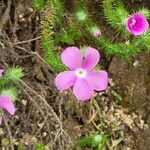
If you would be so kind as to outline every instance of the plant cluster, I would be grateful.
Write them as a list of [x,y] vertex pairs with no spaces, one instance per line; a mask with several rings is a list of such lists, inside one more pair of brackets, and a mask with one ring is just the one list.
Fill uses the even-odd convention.
[[[147,27],[148,27],[147,30],[146,31],[143,27],[142,30],[143,31],[139,34],[138,35],[140,36],[132,36],[131,32],[132,33],[134,34],[134,32],[132,31],[127,30],[128,20],[129,19],[130,19],[129,13],[128,13],[123,4],[120,0],[103,0],[103,6],[104,14],[108,23],[115,29],[121,32],[123,37],[124,37],[125,41],[120,43],[115,43],[105,37],[102,37],[99,41],[100,43],[105,49],[108,53],[113,54],[121,55],[122,56],[129,59],[142,49],[144,48],[149,49],[150,43],[149,41],[150,37],[150,33],[149,35],[150,30],[148,28],[149,28],[149,24]],[[148,19],[150,16],[150,12],[148,9],[144,8],[142,9],[141,9],[136,13],[138,13],[143,15],[143,18],[146,22],[144,22],[144,25],[147,23],[146,18]],[[136,19],[135,26],[136,30],[140,30],[140,29],[142,25],[141,22],[143,21]],[[133,18],[135,15],[137,14],[133,14]],[[136,26],[139,24],[140,24],[140,26]]]
[[[122,1],[120,0],[103,0],[103,4],[102,7],[105,17],[107,21],[116,31],[120,32],[123,38],[123,42],[115,42],[110,39],[104,34],[102,34],[100,28],[92,19],[87,8],[88,1],[83,0],[79,0],[75,2],[74,6],[73,11],[68,13],[69,19],[66,19],[64,15],[65,14],[65,10],[61,1],[62,0],[33,0],[34,5],[37,10],[44,8],[45,12],[44,17],[41,24],[42,28],[41,34],[42,36],[41,40],[45,55],[45,59],[55,72],[63,71],[65,68],[61,61],[59,56],[60,52],[57,50],[55,50],[59,48],[57,46],[61,43],[71,44],[75,44],[77,40],[86,35],[88,38],[100,46],[103,47],[106,53],[112,55],[118,55],[128,59],[135,55],[135,54],[143,49],[150,49],[150,32],[148,25],[146,30],[144,27],[138,36],[134,36],[135,34],[127,29],[127,21],[130,17],[130,13],[126,9]],[[150,16],[150,12],[147,8],[143,8],[136,12],[142,14],[147,20]]]
[[107,140],[107,136],[105,134],[101,133],[102,134],[94,133],[96,134],[91,134],[87,136],[81,138],[76,141],[74,145],[74,150],[79,150],[77,149],[83,148],[87,146],[89,146],[93,148],[97,148],[97,150],[102,150],[103,147]]
[[[5,109],[6,110],[12,115],[15,113],[15,107],[13,103],[14,103],[17,98],[17,90],[16,86],[19,81],[20,81],[21,77],[23,77],[23,72],[21,68],[19,67],[11,67],[13,68],[9,68],[6,70],[0,69],[0,107]],[[0,117],[0,125],[2,122],[2,117]]]
[[[55,83],[58,90],[62,91],[67,89],[73,86],[73,92],[77,99],[84,101],[88,100],[92,97],[94,90],[101,91],[106,89],[108,85],[108,79],[107,72],[103,71],[94,71],[92,70],[99,61],[99,53],[93,48],[87,46],[80,50],[76,47],[69,47],[65,49],[62,53],[60,58],[60,51],[55,49],[58,49],[58,45],[65,44],[71,45],[76,44],[78,40],[83,37],[86,37],[91,40],[97,45],[101,46],[107,54],[112,55],[117,55],[126,59],[132,58],[135,54],[139,52],[143,49],[150,49],[150,32],[148,20],[150,17],[150,12],[147,8],[143,8],[139,10],[134,13],[128,12],[124,4],[121,0],[102,0],[102,9],[106,20],[109,25],[116,31],[120,34],[121,38],[120,42],[113,41],[104,33],[96,22],[92,18],[88,8],[89,1],[85,0],[79,0],[74,2],[73,11],[67,12],[66,11],[63,6],[64,6],[61,0],[33,0],[34,6],[36,10],[43,9],[45,12],[41,22],[41,41],[44,52],[45,59],[49,65],[50,65],[54,72],[58,72],[63,71],[57,75],[55,79]],[[101,150],[107,138],[104,135],[94,134],[81,139],[75,144],[75,148],[82,147],[89,145],[93,147],[97,147],[98,150]],[[66,69],[65,65],[71,70],[64,71]]]
[[[67,13],[61,0],[33,0],[33,5],[36,10],[39,11],[43,9],[44,14],[41,18],[41,44],[44,51],[44,57],[47,62],[51,67],[54,72],[58,72],[63,71],[56,76],[55,81],[56,86],[58,90],[62,91],[67,89],[73,86],[73,92],[78,100],[86,101],[92,98],[95,89],[97,91],[102,91],[106,89],[108,85],[108,75],[106,71],[98,70],[94,70],[94,68],[98,63],[100,59],[100,55],[98,51],[91,47],[85,47],[81,50],[76,47],[69,47],[65,49],[62,53],[60,58],[60,53],[57,49],[59,44],[74,44],[81,38],[85,36],[91,40],[97,45],[103,47],[106,53],[112,55],[117,55],[129,59],[142,49],[150,49],[150,32],[148,20],[150,17],[150,12],[147,8],[143,8],[136,12],[137,13],[130,14],[125,7],[123,2],[120,0],[103,0],[102,8],[106,20],[111,27],[122,35],[122,42],[114,42],[102,32],[99,26],[92,18],[90,14],[88,9],[88,5],[89,1],[85,0],[79,0],[75,2],[74,7],[72,12],[67,12]],[[14,103],[17,98],[17,90],[16,85],[20,80],[23,75],[22,69],[18,67],[14,67],[6,70],[0,69],[0,107],[3,108],[12,115],[15,113],[15,108]],[[74,149],[82,148],[88,145],[99,150],[101,150],[107,139],[107,135],[100,133],[102,134],[92,134],[76,141],[74,145]],[[43,148],[43,144],[39,143],[37,146],[37,149]],[[67,67],[71,70],[64,71]],[[0,125],[2,121],[2,117],[0,117]],[[69,16],[65,16],[66,13]]]

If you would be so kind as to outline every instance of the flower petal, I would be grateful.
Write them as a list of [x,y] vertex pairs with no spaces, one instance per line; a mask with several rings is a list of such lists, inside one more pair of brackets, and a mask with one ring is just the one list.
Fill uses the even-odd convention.
[[98,62],[100,58],[100,56],[99,52],[95,49],[91,47],[90,46],[87,50],[87,51],[85,55],[85,59],[83,63],[83,68],[90,70],[94,67],[95,67]]
[[107,88],[108,84],[108,75],[106,71],[90,71],[87,75],[86,80],[88,84],[92,86],[95,90],[100,91],[105,90]]
[[138,23],[136,27],[139,29],[137,30],[144,31],[142,30],[147,30],[149,28],[149,24],[145,16],[143,15],[145,14],[138,13],[134,15],[134,17],[137,21]]
[[71,69],[75,69],[78,68],[82,66],[82,54],[80,50],[76,47],[69,47],[65,49],[61,55],[62,62],[68,67]]
[[0,107],[4,108],[6,110],[12,115],[15,113],[15,108],[13,103],[10,97],[8,96],[0,96]]
[[76,81],[76,77],[74,71],[65,71],[60,73],[56,76],[55,80],[55,84],[58,90],[65,90],[69,88],[74,85],[75,81]]
[[87,83],[85,79],[82,79],[78,78],[75,83],[73,88],[73,92],[74,94],[77,98],[78,99],[84,101],[89,100],[92,96],[94,92],[94,89]]
[[2,116],[0,116],[0,126],[2,123]]
[[0,77],[2,77],[4,70],[5,69],[0,69]]

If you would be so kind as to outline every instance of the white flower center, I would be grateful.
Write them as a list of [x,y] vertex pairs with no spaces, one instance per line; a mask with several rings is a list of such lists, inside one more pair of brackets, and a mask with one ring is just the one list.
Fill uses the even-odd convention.
[[131,26],[134,26],[136,24],[136,20],[133,18],[131,21]]
[[82,68],[77,68],[79,69],[76,69],[75,73],[78,78],[85,78],[87,74],[87,71],[86,70]]

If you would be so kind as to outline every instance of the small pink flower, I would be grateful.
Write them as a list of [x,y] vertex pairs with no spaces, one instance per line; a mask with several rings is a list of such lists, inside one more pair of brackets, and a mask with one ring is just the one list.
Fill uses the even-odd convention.
[[[14,115],[15,111],[15,108],[13,103],[10,97],[8,96],[2,96],[1,94],[0,99],[0,107],[3,108],[12,115]],[[2,117],[0,117],[0,125],[2,122]]]
[[85,56],[85,58],[82,57],[82,54],[80,50],[76,47],[67,47],[61,55],[62,62],[68,67],[71,69],[69,71],[65,71],[58,74],[55,79],[55,83],[58,90],[65,90],[73,86],[73,92],[76,97],[80,100],[85,101],[91,98],[94,93],[94,90],[101,91],[106,89],[108,85],[108,76],[107,72],[103,71],[96,71],[92,70],[96,65],[99,62],[100,56],[99,52],[95,49],[91,47],[88,47]]
[[4,70],[2,69],[0,69],[0,77],[2,77]]
[[100,29],[99,29],[96,27],[95,26],[92,30],[92,32],[96,38],[97,38],[101,36],[101,32]]
[[147,20],[144,15],[145,14],[140,13],[136,13],[134,14],[127,19],[126,24],[126,29],[130,32],[134,34],[136,36],[141,34],[145,31],[149,29],[149,24]]
[[99,31],[95,31],[94,34],[94,36],[98,38],[99,37],[101,36],[101,32]]

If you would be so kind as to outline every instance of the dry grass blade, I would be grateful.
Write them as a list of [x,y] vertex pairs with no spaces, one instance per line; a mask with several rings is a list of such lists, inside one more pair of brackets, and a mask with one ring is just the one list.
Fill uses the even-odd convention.
[[51,133],[49,127],[49,123],[47,121],[48,116],[46,117],[44,112],[39,106],[35,100],[33,100],[33,98],[29,95],[30,94],[26,92],[23,88],[22,86],[21,88],[22,90],[27,96],[35,105],[37,107],[41,114],[44,119],[44,123],[42,127],[40,127],[40,128],[37,132],[36,134],[41,130],[45,123],[46,123],[46,125],[48,130],[49,136]]
[[23,41],[17,42],[12,44],[13,46],[21,44],[29,43],[30,42],[35,41],[41,38],[39,37],[37,37],[35,38]]
[[60,120],[58,116],[55,112],[53,108],[49,105],[45,99],[34,90],[29,86],[22,80],[21,81],[22,85],[24,86],[28,89],[34,94],[42,100],[47,107],[48,109],[49,107],[49,109],[53,114],[58,122],[59,125],[62,129],[62,125]]

